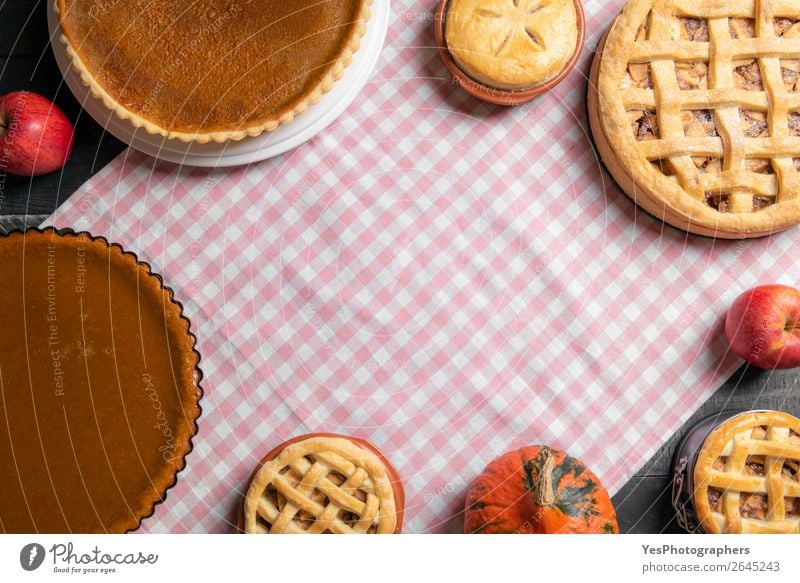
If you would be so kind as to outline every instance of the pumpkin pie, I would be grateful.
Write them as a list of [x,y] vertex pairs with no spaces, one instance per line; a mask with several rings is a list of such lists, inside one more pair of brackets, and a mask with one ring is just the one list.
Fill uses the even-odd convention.
[[402,484],[396,472],[386,457],[370,443],[356,438],[331,434],[315,434],[297,437],[277,447],[266,456],[253,475],[244,500],[239,530],[247,534],[386,534],[399,533],[402,527],[404,496]]
[[293,120],[328,92],[352,60],[366,30],[372,0],[267,0],[239,2],[228,0],[198,0],[187,4],[170,0],[129,0],[125,2],[99,2],[95,0],[55,0],[62,40],[76,70],[95,96],[118,116],[151,133],[186,141],[199,142],[237,140],[271,131]]
[[597,53],[590,78],[589,112],[592,131],[602,159],[623,190],[643,209],[674,226],[697,234],[725,238],[762,237],[800,223],[800,94],[797,81],[800,76],[800,6],[795,1],[706,3],[681,0],[631,0],[612,24]]
[[90,235],[50,231],[17,232],[0,238],[0,319],[4,327],[0,339],[0,475],[4,476],[0,504],[0,533],[122,533],[136,529],[162,500],[185,464],[200,413],[199,356],[180,305],[150,268],[116,245]]
[[447,9],[445,35],[447,49],[460,68],[475,80],[489,87],[506,90],[527,90],[543,84],[555,78],[566,66],[575,53],[578,42],[578,15],[574,0],[450,0]]
[[698,454],[693,473],[694,484],[693,501],[698,521],[705,532],[713,534],[761,534],[800,533],[800,419],[787,413],[775,411],[754,411],[734,416],[713,429],[706,439]]

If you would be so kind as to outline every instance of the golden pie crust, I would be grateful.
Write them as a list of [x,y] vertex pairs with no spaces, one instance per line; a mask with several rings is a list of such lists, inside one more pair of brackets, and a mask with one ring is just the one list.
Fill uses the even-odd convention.
[[136,529],[161,501],[183,467],[197,428],[201,399],[199,355],[180,305],[151,268],[117,246],[90,235],[49,231],[17,232],[0,238],[0,319],[4,323],[0,341],[0,473],[4,478],[0,503],[0,533],[122,533]]
[[370,16],[372,0],[342,0],[320,2],[316,0],[267,0],[240,2],[200,0],[187,4],[170,0],[135,0],[107,3],[90,0],[54,0],[60,24],[61,40],[84,84],[116,115],[151,133],[186,142],[222,142],[255,136],[288,123],[318,101],[343,74],[359,47]]
[[346,437],[323,434],[302,437],[291,441],[273,456],[269,455],[253,475],[244,501],[242,531],[247,534],[391,534],[398,531],[402,514],[402,485],[393,478],[394,473],[374,450]]
[[732,418],[713,430],[700,450],[694,471],[694,504],[697,516],[705,532],[713,534],[728,533],[760,534],[765,533],[800,533],[800,419],[783,412],[765,411],[746,413]]
[[447,9],[445,36],[448,50],[456,62],[468,75],[485,85],[499,89],[514,90],[530,89],[551,80],[563,70],[574,53],[578,40],[578,20],[574,0],[451,0]]
[[687,0],[631,0],[613,23],[596,55],[590,77],[589,114],[594,138],[604,163],[625,192],[646,211],[679,228],[702,235],[733,239],[765,236],[800,223],[800,94],[797,83],[800,71],[800,4],[786,0],[748,3],[705,3]]

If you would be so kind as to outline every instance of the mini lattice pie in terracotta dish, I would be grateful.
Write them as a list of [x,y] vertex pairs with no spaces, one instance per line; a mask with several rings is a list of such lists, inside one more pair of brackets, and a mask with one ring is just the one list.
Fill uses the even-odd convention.
[[460,68],[476,81],[488,87],[514,91],[530,89],[552,80],[565,68],[575,52],[578,41],[578,15],[574,0],[450,0],[447,7],[445,34],[447,49]]
[[694,469],[694,505],[698,520],[705,532],[713,534],[726,533],[736,534],[787,533],[800,533],[800,420],[784,412],[764,411],[747,413],[733,417],[713,430],[700,450]]
[[197,430],[201,399],[199,357],[189,323],[170,291],[148,265],[104,239],[88,235],[49,231],[17,232],[0,238],[0,320],[4,324],[0,340],[0,475],[4,477],[0,502],[0,533],[122,533],[137,529],[176,481]]
[[397,473],[385,456],[371,444],[360,439],[330,434],[314,434],[294,438],[271,451],[254,472],[244,500],[240,521],[240,531],[249,534],[394,534],[401,532],[404,503],[404,490]]
[[188,3],[171,0],[133,0],[105,3],[94,0],[54,0],[60,24],[61,38],[74,67],[89,88],[114,114],[151,133],[188,142],[222,142],[255,136],[288,123],[318,101],[340,79],[360,45],[370,14],[372,0],[341,0],[320,2],[316,0],[266,0],[239,2],[196,0]]
[[800,3],[784,0],[744,2],[699,2],[692,0],[631,0],[610,27],[596,55],[590,78],[589,113],[593,135],[603,161],[624,191],[646,211],[676,227],[702,235],[725,238],[762,237],[800,223],[800,37]]

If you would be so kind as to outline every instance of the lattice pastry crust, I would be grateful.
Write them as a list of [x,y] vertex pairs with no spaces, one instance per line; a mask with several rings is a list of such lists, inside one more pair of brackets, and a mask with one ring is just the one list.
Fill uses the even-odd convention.
[[594,137],[604,162],[628,195],[650,213],[679,228],[705,235],[729,238],[764,236],[800,223],[800,3],[795,0],[738,0],[734,2],[683,0],[631,0],[612,25],[596,57],[590,81],[589,112]]
[[397,508],[392,481],[382,460],[374,453],[345,438],[313,436],[287,446],[274,459],[264,462],[251,481],[244,503],[244,532],[251,534],[389,534],[395,532],[397,525]]
[[743,533],[747,534],[770,533],[800,533],[800,420],[783,412],[768,411],[741,414],[723,423],[709,435],[699,453],[694,472],[694,504],[698,519],[706,533]]

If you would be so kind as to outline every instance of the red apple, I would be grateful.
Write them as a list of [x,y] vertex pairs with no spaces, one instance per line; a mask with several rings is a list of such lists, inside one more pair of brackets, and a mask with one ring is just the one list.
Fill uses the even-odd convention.
[[61,109],[47,99],[35,93],[22,91],[8,94],[0,98],[0,171],[23,176],[35,176],[53,172],[63,167],[72,150],[74,139],[74,131],[72,125]]
[[725,330],[733,352],[753,365],[766,369],[780,369],[800,367],[800,290],[787,286],[775,284],[759,286],[744,293],[736,299],[726,317]]

